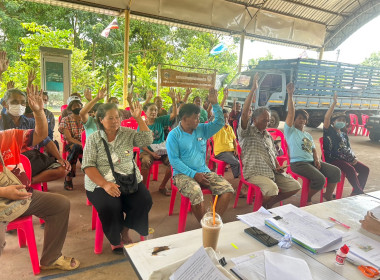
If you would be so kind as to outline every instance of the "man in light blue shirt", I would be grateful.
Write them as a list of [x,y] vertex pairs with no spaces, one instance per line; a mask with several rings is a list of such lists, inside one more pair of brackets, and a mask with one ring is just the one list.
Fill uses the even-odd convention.
[[221,216],[226,209],[234,191],[230,183],[220,176],[215,173],[210,171],[206,165],[206,154],[207,140],[220,130],[225,125],[222,109],[218,103],[216,90],[210,88],[209,100],[213,107],[215,118],[211,123],[199,124],[200,108],[194,104],[184,104],[179,112],[180,124],[168,134],[166,145],[169,159],[173,169],[173,181],[181,194],[189,198],[191,203],[193,212],[199,222],[205,213],[203,199],[202,188],[209,188],[213,195],[219,195],[216,207],[216,212]]

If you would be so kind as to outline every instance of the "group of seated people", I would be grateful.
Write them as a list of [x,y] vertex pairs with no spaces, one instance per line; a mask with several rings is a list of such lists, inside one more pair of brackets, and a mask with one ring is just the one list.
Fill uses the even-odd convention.
[[[94,98],[87,90],[84,95],[88,101],[84,107],[80,95],[73,94],[69,97],[65,114],[60,121],[58,129],[66,141],[67,161],[62,159],[55,144],[48,135],[51,129],[46,118],[49,114],[44,107],[44,93],[30,84],[27,89],[27,94],[17,89],[8,89],[3,100],[5,111],[1,114],[0,126],[2,130],[0,136],[1,151],[6,165],[18,164],[21,152],[43,149],[57,160],[46,168],[43,179],[33,175],[32,182],[43,182],[65,177],[64,188],[72,191],[77,160],[82,160],[81,168],[85,175],[85,186],[87,198],[96,208],[106,236],[114,253],[122,253],[122,246],[132,242],[128,230],[133,229],[142,236],[148,235],[148,215],[153,203],[151,195],[146,186],[151,166],[155,160],[161,160],[167,169],[159,188],[160,194],[169,195],[171,190],[166,185],[171,176],[180,193],[189,198],[194,215],[199,222],[206,212],[202,188],[209,188],[213,195],[218,195],[216,212],[221,215],[225,212],[234,193],[233,185],[223,177],[210,170],[206,165],[207,141],[213,136],[213,152],[216,158],[226,162],[231,168],[234,178],[239,178],[243,172],[245,179],[259,187],[263,195],[263,207],[270,208],[301,190],[300,183],[286,172],[286,167],[279,164],[273,138],[267,131],[270,120],[270,111],[263,106],[252,111],[252,104],[258,84],[256,75],[252,88],[241,109],[240,103],[235,102],[232,114],[223,108],[228,95],[226,89],[221,105],[218,104],[218,92],[211,88],[204,109],[200,96],[193,97],[193,103],[186,103],[192,91],[187,89],[183,99],[172,89],[168,92],[173,104],[168,113],[163,107],[163,101],[158,95],[151,104],[152,93],[148,94],[143,106],[128,93],[129,110],[119,110],[116,98],[110,98],[106,104],[98,103],[105,97],[106,89],[101,87]],[[352,195],[362,194],[370,170],[355,157],[344,129],[346,125],[345,114],[333,113],[337,97],[326,114],[324,124],[324,151],[327,163],[321,162],[312,137],[304,129],[308,116],[306,111],[294,109],[293,98],[294,86],[290,83],[287,87],[289,97],[288,110],[284,131],[289,148],[291,171],[310,179],[309,204],[313,195],[324,187],[326,178],[328,183],[324,197],[330,201],[342,170],[353,187]],[[14,200],[31,198],[31,204],[23,215],[35,215],[45,220],[44,246],[40,263],[42,269],[56,269],[71,270],[79,267],[79,261],[74,258],[64,257],[61,252],[67,231],[70,202],[65,196],[47,192],[34,191],[25,193],[20,190],[26,186],[14,186],[0,187],[0,197]],[[138,123],[138,130],[121,126],[121,118],[132,118]],[[4,233],[7,223],[0,223],[0,255],[5,243]],[[7,69],[6,53],[0,52],[0,75]],[[374,217],[368,216],[362,222],[364,228],[373,229]],[[136,165],[133,147],[140,147],[141,166]],[[29,119],[23,116],[27,100],[34,119]],[[238,121],[238,140],[230,124]],[[59,177],[53,177],[51,170],[63,170]],[[242,171],[238,157],[238,144],[241,148]],[[86,131],[86,140],[84,148],[81,137],[82,131]],[[3,125],[7,117],[14,126]]]

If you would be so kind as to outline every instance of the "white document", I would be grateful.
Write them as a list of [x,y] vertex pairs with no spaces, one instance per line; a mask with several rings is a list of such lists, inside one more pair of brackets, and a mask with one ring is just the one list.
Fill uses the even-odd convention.
[[321,224],[316,222],[315,219],[310,219],[293,212],[289,212],[281,217],[280,219],[271,218],[266,220],[267,224],[285,233],[291,234],[293,241],[298,241],[304,244],[299,244],[311,251],[316,253],[320,253],[330,251],[336,247],[331,247],[332,245],[337,244],[341,242],[343,234],[339,231],[335,229],[327,229]]
[[264,251],[265,259],[265,271],[267,280],[312,280],[311,272],[305,260],[288,256],[281,254],[268,251]]
[[235,258],[230,260],[235,263],[235,267],[232,270],[237,274],[244,280],[266,280],[265,276],[264,255],[264,251],[258,251],[252,253]]
[[183,265],[179,267],[175,273],[170,276],[170,280],[195,280],[193,279],[202,280],[228,280],[228,278],[221,273],[218,269],[212,262],[202,246],[196,253],[189,258]]
[[238,219],[251,227],[255,227],[261,230],[265,233],[274,238],[278,240],[283,237],[280,234],[265,226],[265,219],[273,217],[273,214],[272,214],[267,210],[263,207],[262,207],[257,211],[242,215],[237,215]]
[[380,220],[380,206],[377,207],[372,209],[368,212],[372,212],[375,217]]
[[348,256],[350,259],[350,254],[352,254],[361,259],[362,259],[373,266],[380,268],[380,243],[358,232],[355,232],[344,240],[346,244],[350,249]]

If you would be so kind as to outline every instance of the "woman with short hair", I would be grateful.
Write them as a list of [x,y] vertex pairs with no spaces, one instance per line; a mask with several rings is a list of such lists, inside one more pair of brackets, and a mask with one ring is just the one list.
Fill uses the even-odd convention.
[[[137,165],[133,159],[133,146],[141,147],[150,145],[153,140],[152,134],[141,117],[141,105],[136,101],[132,115],[140,125],[140,131],[133,130],[129,128],[120,126],[120,117],[118,109],[114,103],[109,103],[99,106],[95,117],[99,127],[99,131],[92,133],[86,141],[83,158],[82,169],[85,173],[85,186],[87,197],[97,210],[99,218],[102,223],[104,233],[110,242],[113,253],[122,253],[123,244],[131,243],[132,241],[129,235],[129,229],[133,229],[143,236],[148,235],[148,214],[152,205],[152,199],[148,190],[142,182],[142,178]],[[122,192],[123,188],[117,184],[107,156],[106,147],[108,147],[109,152],[115,172],[125,176],[131,175],[137,182],[137,190],[132,193]]]

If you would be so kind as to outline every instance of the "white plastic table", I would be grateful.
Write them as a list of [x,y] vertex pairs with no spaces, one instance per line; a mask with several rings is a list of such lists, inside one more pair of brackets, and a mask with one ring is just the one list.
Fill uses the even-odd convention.
[[[128,257],[137,275],[141,279],[148,279],[152,272],[173,263],[186,258],[193,254],[202,244],[202,229],[198,229],[178,234],[171,235],[138,243],[134,246],[125,249]],[[380,237],[367,232],[360,228],[359,220],[363,218],[367,211],[380,205],[380,199],[367,195],[356,196],[308,206],[302,209],[320,218],[325,219],[332,217],[350,226],[350,231],[357,231],[380,242]],[[256,251],[267,249],[267,247],[246,234],[243,230],[249,226],[239,221],[224,224],[219,237],[217,252],[220,257],[225,257],[227,263],[226,270],[234,266],[230,259],[236,257]],[[354,265],[347,263],[343,266],[335,265],[335,252],[314,255],[297,245],[293,245],[292,250],[299,250],[306,260],[309,256],[316,260],[310,267],[314,279],[350,279],[354,280],[367,279]],[[153,248],[160,246],[169,246],[169,250],[160,253],[159,256],[152,256]],[[286,249],[282,249],[276,246],[269,249],[272,251],[286,253]],[[344,231],[348,231],[344,227],[336,226]],[[234,248],[231,244],[237,245],[238,249]]]

